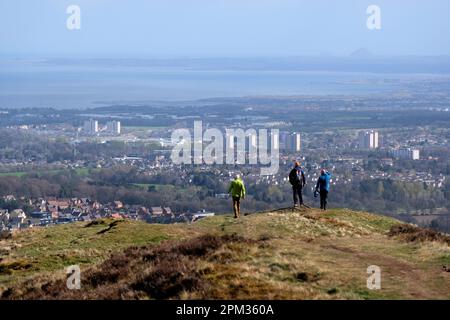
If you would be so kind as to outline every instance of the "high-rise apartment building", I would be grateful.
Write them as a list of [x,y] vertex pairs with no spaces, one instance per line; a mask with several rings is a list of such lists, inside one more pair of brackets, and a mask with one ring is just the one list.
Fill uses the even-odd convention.
[[107,129],[109,133],[116,134],[121,134],[121,122],[119,121],[111,121],[107,122]]
[[84,122],[84,127],[83,127],[85,132],[91,134],[97,133],[99,131],[99,127],[98,122],[99,121],[95,120],[90,119],[90,120]]
[[300,133],[282,132],[281,132],[279,136],[280,136],[280,148],[285,151],[290,152],[300,152],[301,148],[301,138]]
[[358,144],[361,149],[375,149],[379,147],[379,135],[378,131],[370,130],[372,131],[363,131],[359,132],[358,140]]
[[399,149],[392,149],[390,152],[390,153],[394,158],[410,160],[419,160],[420,158],[420,151],[417,149],[405,148],[401,148]]

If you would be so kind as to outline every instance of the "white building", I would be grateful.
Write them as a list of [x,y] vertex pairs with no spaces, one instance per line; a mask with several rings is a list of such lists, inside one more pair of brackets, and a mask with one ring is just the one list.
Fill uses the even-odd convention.
[[399,149],[393,149],[390,151],[391,155],[395,158],[401,159],[412,160],[419,160],[420,158],[420,151],[417,149],[406,148],[403,148]]
[[99,127],[98,122],[99,121],[95,120],[90,119],[90,120],[84,122],[84,126],[83,128],[86,133],[93,134],[98,132],[99,131]]
[[279,150],[280,146],[279,145],[280,140],[279,133],[278,133],[271,131],[270,130],[268,144],[269,150],[273,151],[274,150]]
[[206,210],[204,210],[197,212],[198,213],[192,215],[192,222],[194,222],[200,219],[204,218],[211,217],[215,216],[215,213],[211,212],[207,212]]
[[300,133],[295,133],[295,132],[290,134],[285,137],[284,146],[286,151],[296,152],[300,152],[301,150],[301,138]]
[[379,147],[379,135],[378,131],[370,130],[372,131],[363,131],[359,132],[358,141],[359,147],[362,149],[375,149]]
[[111,121],[107,122],[107,129],[109,133],[116,134],[121,134],[121,122],[119,121]]

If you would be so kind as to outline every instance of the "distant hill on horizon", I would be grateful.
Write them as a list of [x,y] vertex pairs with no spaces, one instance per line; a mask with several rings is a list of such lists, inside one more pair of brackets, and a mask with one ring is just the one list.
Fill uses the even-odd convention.
[[369,49],[363,48],[359,48],[350,54],[351,57],[366,58],[373,57],[373,53],[368,50]]

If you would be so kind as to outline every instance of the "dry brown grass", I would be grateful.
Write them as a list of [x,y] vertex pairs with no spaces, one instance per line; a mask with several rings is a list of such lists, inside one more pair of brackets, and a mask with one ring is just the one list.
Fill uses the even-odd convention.
[[402,224],[398,225],[392,226],[388,234],[388,235],[392,237],[397,236],[404,240],[408,242],[422,242],[431,241],[442,242],[450,245],[450,236],[441,233],[431,229],[423,228],[408,224]]
[[[283,210],[275,212],[250,215],[237,219],[227,216],[218,216],[202,220],[192,225],[151,225],[125,221],[116,223],[110,220],[25,233],[22,237],[4,243],[5,260],[1,261],[11,274],[0,273],[0,285],[2,277],[17,279],[3,285],[2,298],[7,299],[345,299],[450,298],[450,273],[443,271],[443,265],[450,265],[450,247],[442,236],[420,229],[399,227],[400,223],[394,219],[346,210],[332,210],[325,212],[317,210]],[[66,290],[64,267],[55,268],[52,263],[65,266],[77,263],[82,257],[91,263],[82,265],[82,289],[77,291]],[[366,288],[367,270],[368,265],[379,265],[382,271],[382,290],[372,292]],[[30,246],[27,241],[39,239],[40,246]],[[21,268],[27,263],[31,263],[31,269]]]
[[163,299],[180,298],[182,293],[207,291],[210,285],[202,276],[202,271],[199,267],[200,261],[204,259],[208,260],[217,250],[227,244],[252,242],[235,235],[214,236],[206,235],[180,243],[169,242],[158,246],[131,247],[120,253],[114,254],[102,263],[95,267],[89,268],[83,272],[82,290],[68,290],[64,279],[31,279],[18,286],[11,287],[3,292],[2,298],[7,299],[139,299]]

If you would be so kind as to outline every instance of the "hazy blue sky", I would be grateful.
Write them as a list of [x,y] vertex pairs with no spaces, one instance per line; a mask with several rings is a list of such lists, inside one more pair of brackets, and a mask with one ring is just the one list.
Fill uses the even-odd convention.
[[[69,0],[0,0],[0,54],[63,56],[67,55],[100,56],[183,56],[194,57],[217,56],[285,56],[330,54],[337,55],[346,55],[363,46],[375,54],[450,55],[450,0],[444,0],[259,0]],[[66,7],[71,4],[80,5],[82,12],[82,29],[78,31],[66,30]],[[379,5],[382,10],[382,31],[369,31],[366,26],[366,8],[371,4]]]

